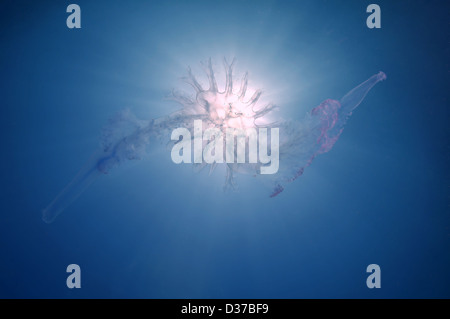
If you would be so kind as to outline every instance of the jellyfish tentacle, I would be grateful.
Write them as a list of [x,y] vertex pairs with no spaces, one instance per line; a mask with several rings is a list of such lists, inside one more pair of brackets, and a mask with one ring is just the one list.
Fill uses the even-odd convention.
[[229,65],[226,59],[225,57],[224,59],[224,65],[226,72],[226,80],[225,91],[226,95],[231,95],[233,91],[233,85],[232,72],[235,61],[235,57]]
[[197,94],[204,91],[204,90],[195,77],[192,73],[192,71],[190,67],[188,67],[188,73],[187,77],[183,77],[182,79],[193,87],[197,93]]
[[250,107],[254,112],[254,107],[257,103],[261,96],[263,92],[261,92],[263,91],[258,89],[252,96],[249,101],[248,101],[244,104],[247,104],[247,107]]
[[256,112],[255,113],[254,118],[255,120],[261,117],[262,117],[267,114],[273,110],[277,108],[277,106],[271,103],[265,105],[262,109]]
[[207,63],[202,63],[203,66],[209,82],[209,91],[212,92],[216,93],[218,92],[217,83],[215,77],[214,71],[213,71],[211,58],[210,57]]
[[246,72],[242,79],[241,84],[240,90],[238,94],[239,100],[242,102],[245,96],[247,90],[248,82],[248,72]]

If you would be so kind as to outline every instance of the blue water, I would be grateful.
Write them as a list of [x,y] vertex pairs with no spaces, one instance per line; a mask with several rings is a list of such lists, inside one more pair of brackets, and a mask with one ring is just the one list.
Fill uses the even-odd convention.
[[[449,121],[449,5],[443,1],[376,1],[381,7],[382,29],[366,28],[366,6],[374,1],[122,1],[80,1],[82,29],[67,29],[67,1],[1,1],[0,10],[1,137],[0,298],[450,298]],[[270,199],[258,183],[241,177],[237,193],[223,193],[224,171],[220,169],[211,176],[171,162],[169,149],[151,152],[144,160],[125,165],[100,178],[51,225],[41,221],[41,211],[75,175],[98,146],[101,127],[113,113],[127,107],[142,119],[156,118],[176,110],[177,105],[165,99],[173,88],[184,87],[180,79],[189,64],[198,74],[200,61],[212,57],[220,71],[222,57],[237,57],[237,69],[250,72],[250,82],[264,89],[285,117],[298,118],[327,98],[337,99],[379,70],[386,72],[387,80],[376,85],[352,116],[338,142],[329,153],[317,157],[301,178],[290,184],[278,197]],[[81,266],[81,289],[66,288],[66,266],[73,263]],[[381,267],[381,289],[368,289],[366,267],[375,263]]]

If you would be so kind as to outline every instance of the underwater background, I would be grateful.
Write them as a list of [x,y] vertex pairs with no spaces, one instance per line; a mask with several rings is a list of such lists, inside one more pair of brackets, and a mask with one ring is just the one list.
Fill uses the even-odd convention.
[[[449,118],[449,50],[448,1],[376,1],[381,9],[381,29],[368,29],[366,7],[375,1],[87,1],[76,0],[81,9],[81,30],[66,27],[68,1],[1,1],[0,6],[0,127],[1,133],[0,298],[450,298]],[[101,129],[112,114],[128,107],[139,119],[153,119],[172,113],[180,106],[166,98],[172,89],[187,87],[180,79],[190,65],[201,76],[200,62],[212,58],[219,77],[223,76],[222,59],[236,57],[238,72],[249,71],[249,84],[264,89],[266,98],[279,105],[283,118],[299,118],[326,99],[337,99],[378,71],[384,71],[388,78],[374,87],[353,114],[332,151],[317,157],[301,176],[273,199],[264,187],[251,177],[237,176],[238,189],[230,194],[222,191],[226,170],[196,173],[189,164],[174,165],[169,150],[158,144],[141,160],[124,165],[99,178],[51,224],[43,223],[41,213],[98,148]],[[81,289],[68,289],[66,268],[70,263],[81,266]],[[381,289],[369,289],[366,284],[368,264],[378,264],[381,269]]]

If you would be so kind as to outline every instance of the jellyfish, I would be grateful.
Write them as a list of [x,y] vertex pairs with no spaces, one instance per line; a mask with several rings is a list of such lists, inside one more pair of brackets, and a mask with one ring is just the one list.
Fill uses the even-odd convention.
[[[250,174],[269,184],[271,189],[267,196],[274,197],[280,194],[286,185],[300,177],[316,156],[329,151],[339,138],[348,119],[375,84],[387,78],[383,72],[377,73],[347,93],[339,100],[328,99],[306,113],[301,120],[271,120],[271,114],[279,107],[272,103],[261,103],[262,90],[256,90],[248,97],[248,73],[239,81],[235,81],[233,74],[235,58],[230,63],[224,58],[225,78],[225,87],[221,90],[217,83],[211,60],[201,64],[208,79],[208,89],[202,86],[189,68],[183,80],[191,86],[195,94],[173,90],[169,97],[181,106],[177,111],[166,116],[149,120],[140,120],[133,115],[130,110],[124,110],[111,117],[102,131],[100,142],[101,146],[75,177],[43,211],[42,218],[46,223],[50,223],[74,201],[98,178],[127,161],[141,159],[154,142],[159,140],[173,147],[189,141],[177,136],[174,138],[172,132],[181,127],[191,131],[189,138],[193,140],[197,135],[212,129],[225,136],[231,129],[240,132],[230,147],[222,143],[223,152],[230,156],[227,161],[221,162],[194,161],[193,165],[200,169],[209,166],[210,172],[218,165],[225,165],[226,169],[224,190],[235,189],[235,174]],[[277,143],[279,167],[274,174],[266,175],[262,173],[269,161],[251,161],[251,143],[255,130],[273,129],[279,132]],[[212,148],[218,149],[218,138],[200,142],[203,155]],[[274,139],[268,138],[265,146],[269,149],[274,146]],[[195,121],[201,121],[203,125],[199,132],[195,132]],[[244,153],[238,151],[239,146],[243,146]]]

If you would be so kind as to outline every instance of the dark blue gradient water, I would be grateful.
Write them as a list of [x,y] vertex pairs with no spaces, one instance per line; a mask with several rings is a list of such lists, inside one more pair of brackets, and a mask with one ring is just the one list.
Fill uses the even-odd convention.
[[[450,298],[449,121],[448,4],[442,1],[377,1],[381,8],[382,29],[366,28],[366,7],[371,1],[76,1],[81,8],[82,29],[67,29],[66,3],[58,1],[2,1],[0,5],[1,178],[0,249],[0,298]],[[381,69],[388,79],[376,86],[354,113],[332,151],[316,158],[304,174],[276,198],[269,198],[261,186],[250,178],[238,177],[239,191],[223,194],[224,171],[194,173],[189,165],[174,165],[169,150],[159,146],[142,160],[122,166],[97,180],[52,224],[44,224],[40,213],[79,170],[98,147],[101,128],[112,114],[127,107],[141,119],[156,118],[177,110],[177,105],[165,98],[173,88],[187,88],[180,80],[189,64],[200,75],[199,62],[211,57],[222,74],[221,58],[236,57],[239,71],[249,71],[250,84],[264,89],[266,96],[280,107],[280,113],[287,118],[298,118],[327,98],[337,99]],[[73,263],[81,265],[81,289],[66,288],[66,266]],[[381,266],[381,290],[366,287],[366,266],[375,263]]]

